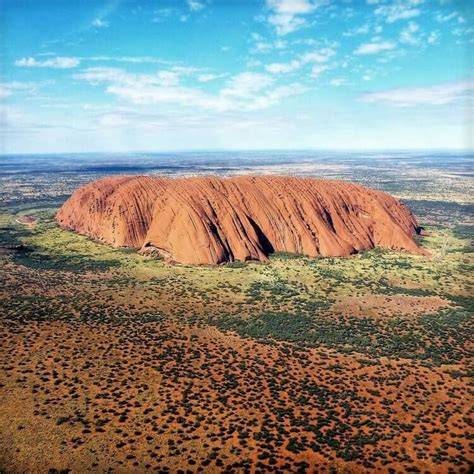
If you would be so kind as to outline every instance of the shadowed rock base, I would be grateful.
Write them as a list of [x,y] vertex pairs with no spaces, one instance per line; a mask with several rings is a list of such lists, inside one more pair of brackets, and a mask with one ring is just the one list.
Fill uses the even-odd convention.
[[425,254],[412,239],[420,231],[415,218],[399,200],[385,193],[347,182],[288,177],[263,176],[251,177],[245,176],[228,178],[206,177],[181,178],[173,179],[141,176],[131,177],[108,177],[89,183],[75,192],[57,213],[56,220],[63,227],[117,247],[124,246],[137,248],[144,254],[163,257],[170,261],[189,264],[216,264],[238,260],[267,260],[270,253],[282,251],[311,256],[347,256],[362,250],[379,247]]

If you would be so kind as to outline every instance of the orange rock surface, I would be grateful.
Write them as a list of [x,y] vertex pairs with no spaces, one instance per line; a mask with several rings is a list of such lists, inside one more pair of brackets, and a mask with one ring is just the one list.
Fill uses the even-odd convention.
[[163,256],[168,260],[188,264],[217,264],[230,261],[267,260],[270,253],[283,251],[311,256],[347,256],[356,252],[377,247],[423,253],[413,239],[418,231],[417,222],[408,209],[395,198],[385,193],[347,182],[290,177],[262,176],[222,178],[213,177],[167,178],[137,176],[127,177],[119,176],[106,178],[92,182],[79,189],[69,198],[56,215],[57,222],[63,227],[117,247],[123,246],[138,248],[142,253]]

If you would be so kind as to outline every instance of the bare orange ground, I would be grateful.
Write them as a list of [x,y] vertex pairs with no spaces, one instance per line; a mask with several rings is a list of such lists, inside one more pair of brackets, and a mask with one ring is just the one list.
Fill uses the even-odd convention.
[[30,228],[34,228],[38,222],[38,218],[31,216],[30,216],[24,215],[26,216],[21,216],[16,219],[16,223],[17,222],[26,226]]
[[[142,472],[167,466],[174,472],[179,468],[193,470],[210,459],[205,472],[220,472],[219,458],[227,467],[243,459],[250,459],[250,472],[258,472],[259,454],[269,451],[253,437],[262,431],[277,434],[278,426],[288,431],[282,446],[273,446],[271,456],[283,473],[295,470],[298,462],[304,461],[316,472],[326,472],[332,465],[339,472],[366,472],[362,463],[340,460],[333,449],[323,445],[320,453],[308,448],[297,454],[286,449],[288,438],[313,437],[295,421],[304,419],[307,425],[314,425],[319,416],[331,420],[322,432],[333,429],[336,422],[353,424],[345,436],[376,436],[378,441],[364,445],[364,456],[370,458],[377,451],[386,453],[389,463],[383,466],[381,458],[374,457],[373,468],[377,472],[388,472],[388,467],[401,471],[406,464],[430,472],[447,472],[451,462],[433,463],[429,456],[448,441],[446,452],[452,456],[468,450],[466,418],[471,402],[460,395],[467,389],[467,380],[454,380],[446,374],[455,367],[427,369],[410,360],[393,361],[383,358],[367,365],[361,355],[343,355],[323,348],[300,351],[283,344],[268,346],[208,327],[199,328],[166,323],[118,327],[52,322],[32,323],[13,333],[5,324],[1,324],[2,358],[0,429],[0,464],[9,472],[47,472],[50,468],[69,469],[73,472],[103,472],[110,468],[118,472]],[[309,395],[301,388],[303,383],[317,386],[328,397],[322,405],[309,398],[301,404],[299,397]],[[392,430],[404,424],[413,424],[412,431]],[[242,430],[250,435],[242,441],[237,434]],[[397,456],[408,456],[409,462],[395,459],[390,452]],[[346,415],[345,400],[351,407],[352,415]],[[277,413],[281,406],[287,414],[280,419]],[[120,421],[120,413],[127,413],[126,420]],[[217,458],[209,459],[214,447]],[[422,444],[413,443],[420,435]]]

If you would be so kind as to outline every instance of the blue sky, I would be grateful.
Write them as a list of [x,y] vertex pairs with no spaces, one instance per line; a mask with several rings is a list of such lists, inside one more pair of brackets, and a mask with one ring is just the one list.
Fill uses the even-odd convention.
[[0,39],[0,153],[31,153],[108,151],[148,151],[218,149],[385,149],[474,148],[473,134],[474,96],[474,2],[458,0],[192,0],[92,1],[0,0],[3,35]]

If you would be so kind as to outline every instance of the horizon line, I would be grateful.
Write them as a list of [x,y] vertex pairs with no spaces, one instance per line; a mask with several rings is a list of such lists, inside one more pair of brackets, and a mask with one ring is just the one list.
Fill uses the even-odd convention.
[[60,155],[69,154],[69,155],[108,154],[156,154],[177,153],[181,154],[190,153],[225,152],[239,152],[243,153],[264,152],[329,152],[336,153],[359,152],[378,153],[383,152],[387,153],[408,152],[445,152],[468,153],[474,153],[474,148],[377,148],[338,148],[334,149],[328,148],[255,148],[251,149],[233,148],[204,148],[200,149],[181,149],[159,150],[137,150],[115,151],[64,151],[44,152],[40,151],[36,152],[0,152],[0,157],[11,156]]

